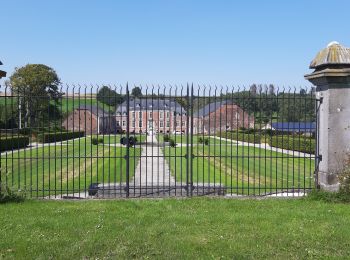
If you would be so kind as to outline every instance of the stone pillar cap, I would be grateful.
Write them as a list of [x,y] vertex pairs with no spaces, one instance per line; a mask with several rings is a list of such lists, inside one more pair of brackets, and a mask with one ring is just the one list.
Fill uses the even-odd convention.
[[314,69],[317,70],[322,69],[326,67],[329,68],[333,66],[334,65],[338,66],[340,65],[348,67],[350,67],[350,48],[345,47],[335,41],[333,41],[328,44],[326,48],[320,51],[312,61],[310,65],[310,69]]

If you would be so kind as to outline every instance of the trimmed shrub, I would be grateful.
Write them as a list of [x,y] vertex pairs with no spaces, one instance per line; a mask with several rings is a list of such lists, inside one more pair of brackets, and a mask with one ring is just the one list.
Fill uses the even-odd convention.
[[92,142],[93,145],[98,145],[99,142],[97,138],[92,138],[91,142]]
[[39,142],[44,143],[48,143],[61,141],[78,138],[85,136],[85,135],[84,131],[79,131],[77,132],[64,132],[46,133],[38,134],[37,139]]
[[99,138],[98,141],[99,144],[103,144],[104,143],[104,139],[103,138]]
[[29,145],[29,137],[21,136],[11,136],[5,137],[5,136],[0,138],[0,151],[4,151],[8,150],[17,149],[23,148]]
[[166,133],[163,137],[163,141],[165,142],[169,142],[170,140],[170,136],[167,134]]
[[306,153],[315,154],[316,147],[316,143],[315,139],[307,137],[302,137],[282,136],[272,136],[270,140],[269,145],[273,147],[281,148],[289,150],[297,151]]
[[203,140],[204,141],[202,137],[199,137],[198,139],[198,143],[201,144],[203,144]]
[[6,186],[2,186],[0,182],[0,204],[8,203],[13,202],[17,202],[17,203],[21,202],[25,200],[25,196],[19,192],[15,192],[10,189],[10,188]]
[[225,138],[240,141],[251,143],[261,143],[261,135],[259,134],[251,134],[245,133],[241,131],[229,131],[216,135],[223,138]]
[[207,145],[209,145],[209,138],[205,138],[204,140],[204,144]]
[[169,143],[170,147],[176,147],[176,143],[175,140],[171,139],[170,138]]

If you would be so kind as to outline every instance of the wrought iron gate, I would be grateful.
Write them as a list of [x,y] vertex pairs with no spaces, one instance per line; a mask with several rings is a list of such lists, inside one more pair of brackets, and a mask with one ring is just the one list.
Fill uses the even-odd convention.
[[191,196],[216,195],[225,196],[299,196],[314,188],[317,177],[318,162],[321,158],[318,152],[318,112],[321,100],[316,100],[313,89],[279,89],[274,86],[253,85],[248,89],[243,88],[199,86],[188,85],[184,86],[150,87],[130,87],[102,86],[67,86],[62,88],[57,96],[46,95],[42,96],[34,95],[30,90],[12,91],[9,87],[0,95],[1,163],[1,186],[24,192],[31,197],[56,198],[93,198]]

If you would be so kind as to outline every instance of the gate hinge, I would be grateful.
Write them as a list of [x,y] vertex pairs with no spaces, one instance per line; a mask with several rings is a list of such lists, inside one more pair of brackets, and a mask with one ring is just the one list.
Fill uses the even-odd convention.
[[319,162],[320,161],[322,161],[322,155],[318,155]]

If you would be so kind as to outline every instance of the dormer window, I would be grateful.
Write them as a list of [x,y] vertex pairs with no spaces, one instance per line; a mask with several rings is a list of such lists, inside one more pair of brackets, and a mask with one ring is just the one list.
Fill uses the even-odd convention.
[[139,109],[140,105],[139,102],[138,104],[137,102],[136,107],[138,107]]

